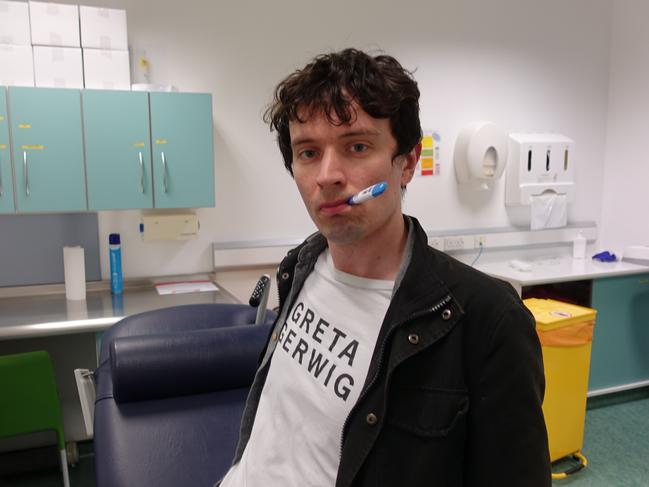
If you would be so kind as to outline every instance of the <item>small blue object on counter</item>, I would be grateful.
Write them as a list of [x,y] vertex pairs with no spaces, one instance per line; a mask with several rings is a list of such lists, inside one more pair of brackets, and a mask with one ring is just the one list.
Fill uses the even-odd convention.
[[595,260],[602,262],[615,262],[618,260],[615,254],[608,251],[603,251],[592,256],[592,259]]

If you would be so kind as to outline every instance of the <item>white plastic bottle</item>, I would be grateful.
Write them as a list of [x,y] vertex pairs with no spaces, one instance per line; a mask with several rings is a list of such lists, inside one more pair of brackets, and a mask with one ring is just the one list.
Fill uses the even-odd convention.
[[580,231],[574,239],[573,242],[573,258],[578,259],[584,259],[586,254],[586,245],[587,241]]

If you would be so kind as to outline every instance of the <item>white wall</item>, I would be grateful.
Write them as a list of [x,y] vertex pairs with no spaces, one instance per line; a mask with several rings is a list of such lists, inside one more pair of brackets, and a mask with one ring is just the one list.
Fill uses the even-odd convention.
[[[504,180],[490,194],[466,194],[457,188],[451,163],[454,140],[459,130],[474,120],[489,119],[508,131],[559,131],[576,140],[577,199],[568,216],[573,220],[599,220],[602,204],[608,85],[611,12],[610,0],[454,0],[355,1],[331,0],[220,1],[92,0],[83,3],[127,9],[129,41],[135,56],[144,51],[151,64],[152,82],[176,84],[182,91],[206,91],[214,94],[216,209],[200,209],[201,238],[190,242],[142,243],[138,233],[139,211],[99,213],[103,277],[108,276],[106,241],[109,232],[121,232],[125,275],[129,277],[208,271],[211,266],[210,244],[214,241],[242,240],[302,236],[313,229],[291,180],[285,172],[273,137],[260,119],[277,81],[318,53],[353,46],[366,49],[380,48],[397,57],[406,67],[415,69],[421,91],[422,125],[442,132],[442,176],[413,181],[406,198],[406,210],[414,213],[429,230],[502,226],[511,223],[504,206]],[[143,80],[139,73],[134,73],[134,81]]]
[[626,245],[635,244],[649,245],[649,157],[646,144],[649,133],[649,58],[647,54],[649,43],[649,32],[646,27],[646,22],[649,17],[649,3],[645,0],[627,0],[614,2],[611,47],[610,83],[607,138],[604,178],[604,190],[602,198],[602,229],[600,247],[621,253]]

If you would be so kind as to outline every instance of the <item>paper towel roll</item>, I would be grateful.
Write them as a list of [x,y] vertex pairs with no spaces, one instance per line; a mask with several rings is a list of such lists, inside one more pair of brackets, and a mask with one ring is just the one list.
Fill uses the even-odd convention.
[[79,246],[74,247],[63,247],[64,270],[66,297],[69,300],[86,300],[86,294],[85,264],[84,255],[84,249]]
[[87,304],[85,300],[67,300],[66,303],[66,313],[67,319],[72,321],[88,319],[88,313]]
[[531,230],[535,230],[547,228],[555,228],[567,226],[567,200],[566,195],[556,193],[551,191],[547,191],[539,195],[534,195],[530,197],[531,215],[530,221],[531,225]]
[[506,134],[494,124],[490,122],[476,122],[460,132],[456,141],[454,153],[454,162],[457,179],[461,183],[473,183],[479,188],[488,189],[490,183],[499,178],[502,174],[506,165],[508,150],[508,139]]

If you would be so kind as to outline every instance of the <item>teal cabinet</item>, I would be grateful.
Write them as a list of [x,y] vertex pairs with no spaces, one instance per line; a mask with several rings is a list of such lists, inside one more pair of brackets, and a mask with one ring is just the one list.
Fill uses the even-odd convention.
[[13,181],[13,174],[11,160],[11,154],[9,136],[9,123],[7,115],[7,108],[6,91],[4,87],[0,87],[0,213],[13,213],[15,210],[14,204]]
[[160,208],[214,207],[214,180],[212,102],[210,94],[181,93],[150,93],[151,132],[152,136],[154,199],[154,207]]
[[592,298],[592,307],[598,311],[595,325],[591,361],[589,387],[589,391],[625,386],[636,383],[649,381],[649,273],[637,275],[597,279],[593,281]]
[[15,167],[15,181],[17,212],[53,212],[82,211],[87,210],[82,135],[80,94],[79,90],[40,88],[10,87],[8,93],[13,158]]
[[149,121],[149,108],[148,93],[141,92],[91,90],[83,90],[82,95],[88,198],[89,210],[139,209],[153,207],[153,198],[151,168],[151,151]]

